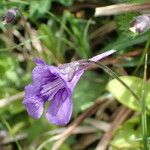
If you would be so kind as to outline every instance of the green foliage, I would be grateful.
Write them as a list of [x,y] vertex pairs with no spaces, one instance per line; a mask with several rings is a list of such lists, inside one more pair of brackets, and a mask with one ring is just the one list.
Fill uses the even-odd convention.
[[87,72],[81,79],[78,84],[73,95],[74,107],[74,113],[76,114],[80,112],[80,111],[84,111],[86,109],[91,106],[104,90],[105,88],[105,84],[106,80],[104,76],[99,77],[98,74],[91,72]]
[[52,0],[58,2],[64,5],[65,6],[71,6],[73,2],[73,0]]
[[131,46],[135,46],[134,45],[142,43],[146,41],[148,37],[148,35],[146,34],[141,35],[134,37],[127,37],[121,34],[119,34],[119,36],[116,40],[111,42],[110,44],[106,45],[106,48],[105,46],[104,50],[111,49],[117,49],[115,50],[120,51],[122,52],[127,51],[133,47]]
[[18,62],[15,60],[14,56],[7,55],[5,54],[1,54],[0,57],[0,80],[1,78],[0,83],[0,89],[1,93],[0,97],[2,98],[4,96],[8,94],[8,95],[14,93],[16,91],[14,87],[18,87],[20,85],[19,74],[19,70],[17,70],[18,66]]
[[[112,141],[111,140],[112,149],[115,150],[133,150],[142,149],[142,141],[141,128],[140,121],[139,117],[134,117],[132,118],[127,121],[118,129],[114,135],[114,137]],[[148,116],[148,124],[147,122],[148,126],[150,122],[150,118]],[[150,132],[148,130],[148,136],[150,136]]]
[[[136,111],[141,111],[141,102],[136,100],[130,92],[119,82],[115,79],[114,79],[110,81],[107,86],[107,90],[109,90],[115,97],[119,102],[128,107],[131,109],[135,110]],[[141,98],[142,98],[141,96],[142,92],[142,88],[143,80],[140,78],[132,76],[124,76],[120,77],[121,80],[126,83],[135,94],[142,100]],[[146,96],[146,100],[147,108],[150,109],[150,84],[148,83],[146,83],[147,90],[148,92]]]
[[130,3],[143,3],[145,1],[146,3],[146,0],[125,0],[125,2]]
[[111,144],[113,148],[113,150],[129,150],[133,149],[131,150],[136,150],[140,148],[141,148],[141,142],[135,140],[141,136],[140,132],[139,119],[140,118],[133,118],[123,124],[117,131],[114,136],[114,138],[111,143]]
[[30,4],[29,13],[30,13],[30,17],[34,20],[45,15],[46,12],[51,9],[52,2],[57,2],[65,6],[70,6],[72,4],[73,0],[39,0],[41,1],[37,0],[33,0]]
[[134,35],[129,29],[131,26],[130,25],[135,16],[139,15],[136,13],[129,13],[127,14],[119,15],[115,17],[116,24],[118,25],[118,29],[120,29],[118,31],[123,33],[125,35],[131,37],[135,36]]
[[[57,40],[56,33],[55,35],[54,28],[51,27],[53,26],[48,26],[44,24],[41,24],[39,27],[39,34],[42,35],[46,35],[49,37],[42,40],[45,46],[55,55],[56,55]],[[49,42],[50,41],[52,42]]]
[[[148,32],[135,36],[129,31],[130,23],[134,16],[138,15],[138,13],[128,13],[121,15],[117,15],[114,17],[104,17],[93,18],[96,1],[89,1],[83,0],[79,2],[72,0],[12,0],[8,1],[4,0],[0,0],[0,14],[1,18],[0,25],[0,99],[0,127],[0,138],[1,140],[1,132],[5,131],[7,133],[3,140],[12,139],[12,142],[8,142],[3,146],[0,141],[0,146],[5,149],[17,149],[16,146],[23,148],[34,150],[41,146],[43,144],[42,150],[49,150],[55,142],[47,142],[50,140],[56,135],[55,131],[61,133],[64,128],[53,125],[48,122],[45,117],[45,113],[47,110],[47,105],[43,115],[38,121],[27,115],[25,108],[22,104],[23,97],[17,97],[12,101],[6,97],[10,96],[12,98],[18,94],[23,92],[26,85],[31,83],[31,73],[35,65],[33,60],[35,57],[39,57],[45,60],[50,65],[56,66],[68,62],[80,59],[86,59],[103,52],[112,49],[117,49],[118,53],[114,56],[116,60],[120,59],[118,54],[126,54],[135,50],[143,49],[145,42],[148,38]],[[112,95],[121,103],[131,109],[139,112],[141,108],[141,103],[135,100],[131,94],[117,81],[113,80],[108,83],[108,76],[99,69],[97,72],[92,70],[85,73],[79,81],[76,87],[72,98],[74,105],[72,120],[70,121],[76,120],[80,113],[84,113],[86,109],[93,105],[95,101],[98,97],[102,98],[105,91],[107,96],[109,90],[110,92],[109,97],[107,97],[108,101],[112,98]],[[113,149],[136,149],[141,148],[142,142],[140,120],[138,113],[136,117],[127,121],[116,132],[111,143]],[[132,69],[135,69],[139,62],[140,54],[138,57],[135,55],[121,61],[122,64],[118,63],[115,67],[119,70],[119,74],[123,74],[120,70],[125,70],[129,75],[121,78],[141,99],[142,81],[138,76],[143,74],[142,69],[138,71],[140,73],[135,77],[131,76]],[[2,21],[4,13],[7,9],[14,7],[18,7],[23,16],[19,15],[18,20],[12,24],[4,25]],[[70,136],[63,144],[61,148],[63,150],[71,150],[81,139],[90,135],[88,130],[82,137],[82,134]],[[102,118],[107,122],[108,121],[112,122],[112,119],[117,116],[116,110],[118,109],[118,102],[112,103],[112,111],[107,109],[104,113],[105,103],[100,110]],[[113,21],[115,17],[117,27],[110,33],[109,29],[105,28],[105,24]],[[111,5],[114,1],[115,3],[136,2],[142,2],[142,0],[133,0],[131,1],[117,0],[104,1],[106,5]],[[150,108],[150,87],[148,82],[146,84],[148,88],[147,101],[147,108]],[[108,57],[104,62],[112,67],[114,63],[118,62]],[[84,148],[88,150],[95,149],[95,143]],[[90,37],[93,33],[98,33],[93,42]],[[92,116],[91,116],[93,120],[98,118],[99,111]],[[104,29],[102,33],[101,39],[98,38],[100,29]],[[91,134],[97,136],[98,131],[103,134],[99,129]],[[25,135],[25,138],[17,140],[18,136]],[[87,126],[86,122],[81,122],[81,127]],[[88,127],[95,128],[90,124],[88,123]],[[150,124],[150,120],[148,117],[148,125]],[[141,63],[141,68],[143,68],[143,63]],[[80,128],[76,128],[80,133]],[[108,90],[106,93],[106,85]],[[102,24],[104,27],[100,28]],[[1,105],[6,103],[6,105]]]
[[81,58],[88,58],[91,54],[90,48],[87,36],[88,33],[87,33],[90,22],[86,22],[85,20],[78,19],[73,15],[67,11],[66,10],[65,14],[67,18],[67,20],[70,26],[70,28],[72,35],[74,35],[73,39],[78,55],[80,55]]
[[[2,79],[0,85],[3,86],[6,82],[6,80],[9,80],[10,83],[10,81],[14,83],[15,83],[15,82],[17,79],[16,69],[18,64],[17,63],[17,62],[14,58],[14,57],[7,55],[3,54],[5,55],[0,55],[0,78]],[[6,62],[6,63],[3,62],[7,61]]]
[[[62,61],[64,56],[66,47],[69,46],[76,51],[78,55],[82,58],[89,58],[89,57],[91,54],[90,46],[88,40],[87,36],[88,32],[87,33],[89,26],[90,22],[86,22],[85,20],[78,19],[68,11],[64,11],[64,12],[62,16],[62,21],[59,20],[61,19],[57,17],[53,14],[49,14],[54,18],[50,20],[49,25],[40,25],[39,30],[39,34],[42,35],[46,35],[49,37],[42,40],[47,47],[48,48],[49,48],[55,57],[59,59],[59,61]],[[70,28],[67,27],[68,24]],[[69,36],[68,38],[66,37]],[[59,31],[58,29],[59,27]]]
[[50,0],[39,0],[41,1],[37,0],[33,0],[30,4],[29,13],[30,13],[30,17],[33,19],[37,19],[39,17],[43,16],[48,10],[49,8],[50,10],[51,4],[52,1]]

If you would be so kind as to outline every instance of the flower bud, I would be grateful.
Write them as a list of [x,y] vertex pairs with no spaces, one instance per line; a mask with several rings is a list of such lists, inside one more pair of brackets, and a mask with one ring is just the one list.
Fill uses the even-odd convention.
[[150,14],[146,15],[142,15],[135,17],[133,21],[131,23],[131,28],[129,28],[131,32],[132,31],[134,33],[143,33],[149,29],[150,29]]
[[13,9],[8,9],[5,14],[4,16],[4,20],[3,23],[6,24],[10,24],[14,22],[16,18],[17,14],[17,9],[15,8],[11,8]]

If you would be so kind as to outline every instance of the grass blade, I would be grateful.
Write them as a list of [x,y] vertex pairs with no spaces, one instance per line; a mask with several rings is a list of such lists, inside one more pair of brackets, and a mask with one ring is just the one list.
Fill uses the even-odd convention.
[[146,108],[146,99],[147,91],[146,82],[147,74],[146,76],[147,72],[147,53],[145,56],[144,74],[143,79],[142,94],[142,98],[141,113],[141,118],[142,130],[143,144],[143,150],[148,150],[148,142],[147,127],[147,123]]

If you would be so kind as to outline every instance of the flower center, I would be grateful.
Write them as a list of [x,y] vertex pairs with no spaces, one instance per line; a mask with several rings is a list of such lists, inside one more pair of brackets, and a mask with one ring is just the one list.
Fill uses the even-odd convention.
[[61,89],[64,88],[64,84],[61,78],[57,77],[59,78],[56,78],[55,80],[47,82],[47,83],[42,86],[42,90],[40,92],[41,95],[44,96],[48,96],[49,99],[52,99],[57,92]]
[[72,79],[73,79],[75,74],[79,67],[79,65],[78,61],[73,62],[69,63],[59,66],[60,72],[65,75],[67,75],[68,79],[67,79],[69,83]]

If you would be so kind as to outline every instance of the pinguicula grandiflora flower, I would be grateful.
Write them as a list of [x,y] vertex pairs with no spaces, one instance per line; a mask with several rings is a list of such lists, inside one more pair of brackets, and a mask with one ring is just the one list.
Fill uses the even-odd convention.
[[47,65],[44,61],[39,59],[35,59],[35,63],[38,65],[33,69],[32,76],[32,83],[25,87],[25,97],[23,101],[23,103],[25,106],[29,115],[36,119],[40,118],[43,113],[44,109],[44,105],[46,102],[50,102],[50,104],[46,113],[46,117],[48,121],[54,124],[59,125],[66,125],[70,120],[72,113],[73,105],[72,98],[72,94],[77,83],[80,78],[86,69],[90,66],[92,62],[96,62],[114,53],[115,51],[116,50],[111,50],[86,60],[80,60],[58,66],[59,67]]
[[149,28],[150,30],[150,14],[146,14],[142,15],[135,17],[131,23],[131,27],[130,30],[134,33],[143,33],[147,31]]

